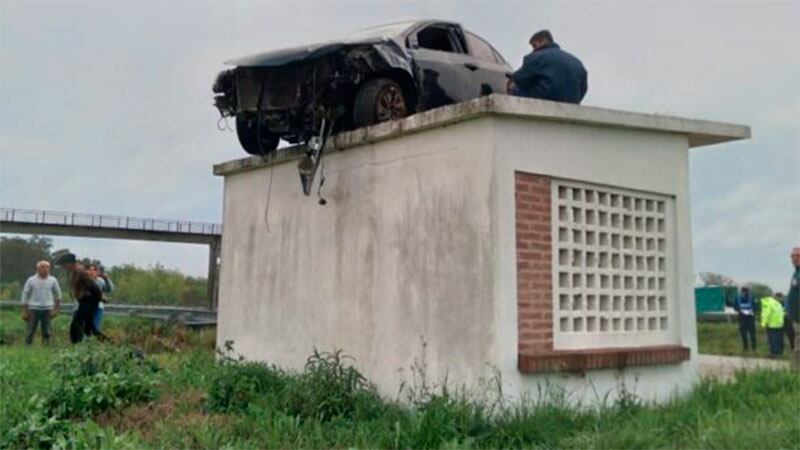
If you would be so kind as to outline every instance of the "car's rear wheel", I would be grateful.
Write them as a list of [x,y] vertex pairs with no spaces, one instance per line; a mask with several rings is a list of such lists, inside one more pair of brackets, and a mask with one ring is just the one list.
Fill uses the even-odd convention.
[[364,83],[355,97],[353,109],[353,119],[356,127],[366,126],[385,121],[402,118],[408,116],[408,102],[400,84],[393,79],[385,78],[375,78]]
[[239,114],[236,118],[236,124],[237,136],[241,145],[246,152],[253,155],[265,155],[277,149],[280,139],[278,135],[267,130],[265,126],[259,127],[255,116]]

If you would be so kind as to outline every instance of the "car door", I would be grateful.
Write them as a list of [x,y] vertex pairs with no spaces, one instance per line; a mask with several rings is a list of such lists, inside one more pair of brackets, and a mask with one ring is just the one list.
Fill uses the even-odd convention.
[[474,90],[475,85],[472,65],[473,59],[467,53],[465,40],[458,25],[446,23],[433,23],[424,26],[410,35],[407,44],[413,58],[416,75],[419,81],[421,109],[428,109],[470,99],[475,97]]
[[471,32],[465,31],[466,40],[470,57],[473,58],[473,64],[477,67],[473,70],[477,81],[480,81],[480,91],[478,95],[487,95],[493,93],[506,93],[507,89],[507,74],[513,70],[511,68],[499,54],[488,42]]

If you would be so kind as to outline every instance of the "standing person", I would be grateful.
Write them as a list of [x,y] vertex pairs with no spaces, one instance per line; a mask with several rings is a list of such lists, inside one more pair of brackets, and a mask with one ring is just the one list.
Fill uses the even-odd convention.
[[744,352],[748,351],[748,336],[751,346],[751,350],[755,352],[756,348],[756,332],[755,317],[758,312],[759,304],[751,295],[748,287],[742,287],[740,295],[736,299],[734,303],[734,308],[738,314],[739,329],[742,341]]
[[784,313],[783,308],[780,302],[771,296],[767,296],[760,299],[761,305],[761,326],[766,329],[770,353],[770,357],[774,358],[780,356],[783,351],[784,317]]
[[114,289],[115,287],[110,277],[106,274],[105,269],[103,265],[98,265],[98,276],[104,280],[106,287],[106,291],[103,291],[110,294]]
[[97,285],[101,291],[102,297],[95,312],[93,320],[94,327],[97,332],[101,332],[101,325],[104,314],[104,307],[107,300],[106,295],[110,290],[109,285],[110,281],[106,277],[102,276],[102,266],[94,264],[87,265],[87,273]]
[[791,351],[795,351],[795,346],[796,332],[793,326],[792,322],[789,317],[788,302],[783,293],[779,292],[775,294],[775,299],[781,303],[784,310],[784,332],[788,340]]
[[109,302],[111,293],[113,292],[115,287],[111,279],[105,272],[104,266],[98,264],[98,277],[103,280],[104,284],[103,290],[103,298],[99,308],[100,312],[96,317],[96,328],[100,331],[100,323],[103,317],[105,304]]
[[[800,247],[794,247],[791,253],[790,259],[794,270],[790,283],[789,293],[786,302],[788,309],[788,318],[794,325],[794,329],[800,329]],[[792,365],[795,370],[800,370],[800,334],[796,334],[792,361]]]
[[75,255],[71,253],[67,253],[58,259],[58,264],[70,273],[70,284],[73,294],[78,306],[70,326],[70,336],[72,343],[78,343],[86,336],[96,335],[102,337],[95,327],[93,322],[99,303],[102,298],[102,293],[100,289],[94,281],[87,273],[85,269],[77,263]]
[[22,292],[22,301],[23,317],[27,324],[27,330],[25,342],[28,346],[32,343],[38,324],[41,323],[43,343],[49,344],[51,336],[51,319],[57,314],[61,301],[61,291],[57,279],[50,275],[50,263],[46,261],[39,261],[36,266],[37,273],[28,278],[24,285]]
[[509,94],[540,99],[579,104],[585,96],[588,89],[587,72],[582,63],[577,57],[561,49],[548,30],[541,30],[533,35],[529,41],[533,51],[525,56],[520,69],[509,75]]

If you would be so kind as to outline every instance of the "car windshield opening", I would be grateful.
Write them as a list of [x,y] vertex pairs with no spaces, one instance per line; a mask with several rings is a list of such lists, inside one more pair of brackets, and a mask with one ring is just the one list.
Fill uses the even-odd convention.
[[417,35],[418,45],[422,48],[447,52],[456,53],[458,52],[454,45],[454,43],[450,31],[444,28],[434,26],[423,29]]

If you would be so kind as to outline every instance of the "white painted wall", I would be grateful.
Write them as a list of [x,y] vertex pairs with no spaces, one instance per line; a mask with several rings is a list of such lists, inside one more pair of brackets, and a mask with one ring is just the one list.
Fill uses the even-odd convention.
[[[686,135],[541,121],[531,117],[480,116],[476,118],[330,154],[326,160],[326,207],[316,205],[316,198],[302,197],[295,161],[226,175],[217,344],[233,339],[235,350],[251,359],[263,360],[288,368],[300,369],[314,346],[324,349],[342,348],[356,359],[355,363],[386,395],[394,396],[401,382],[411,382],[410,366],[423,355],[421,341],[427,341],[426,358],[429,378],[473,385],[499,368],[507,392],[515,397],[544,383],[558,383],[584,402],[616,393],[620,377],[612,370],[595,371],[584,377],[568,375],[527,375],[517,372],[517,331],[514,190],[514,170],[665,194],[675,197],[677,254],[675,271],[679,301],[674,301],[676,341],[691,348],[692,360],[683,364],[625,370],[626,386],[649,398],[663,399],[690,386],[697,374],[688,189],[688,141]],[[264,216],[269,196],[269,230]]]
[[678,317],[678,324],[673,324],[676,342],[691,348],[691,359],[683,364],[626,369],[622,375],[613,370],[592,371],[585,377],[562,374],[540,375],[521,374],[517,369],[517,326],[498,326],[498,363],[511,395],[519,395],[526,390],[534,392],[543,384],[556,384],[574,394],[574,398],[588,401],[608,395],[614,399],[621,382],[644,397],[663,400],[675,392],[687,390],[697,378],[697,345],[692,282],[691,237],[688,191],[688,143],[685,135],[575,125],[510,118],[488,118],[492,122],[494,203],[496,210],[493,214],[495,251],[494,284],[499,324],[517,324],[514,172],[518,170],[554,177],[658,193],[674,196],[676,213],[676,249],[675,268],[678,297],[669,303],[675,309],[669,316]]
[[[491,184],[490,121],[470,121],[330,154],[325,161],[327,206],[318,206],[316,197],[303,197],[295,161],[226,177],[217,343],[233,340],[235,350],[247,357],[297,369],[302,367],[313,348],[345,350],[369,379],[376,381],[384,394],[394,397],[401,382],[411,382],[410,365],[423,356],[422,341],[427,342],[426,356],[430,380],[449,377],[471,385],[482,376],[496,353],[492,279]],[[269,231],[264,221],[271,172],[272,190],[269,200]]]

